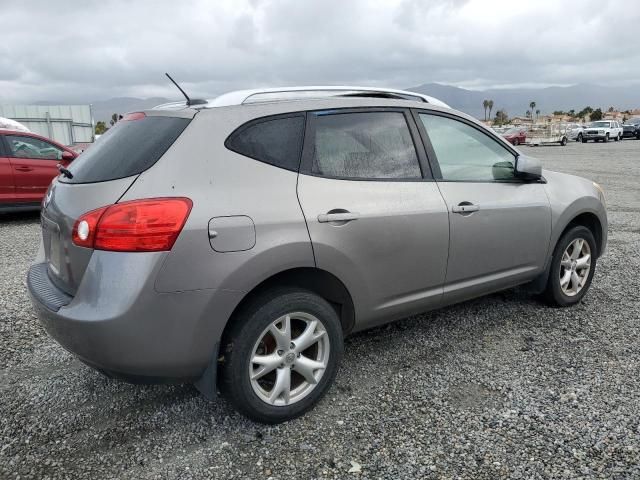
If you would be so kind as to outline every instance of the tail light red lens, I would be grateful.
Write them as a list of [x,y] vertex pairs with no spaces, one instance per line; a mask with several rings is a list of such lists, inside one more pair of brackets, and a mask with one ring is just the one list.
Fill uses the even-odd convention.
[[171,249],[182,229],[188,217],[192,207],[192,201],[187,198],[156,198],[123,202],[89,212],[80,217],[75,223],[72,234],[73,243],[79,246],[101,250],[135,252],[166,251]]

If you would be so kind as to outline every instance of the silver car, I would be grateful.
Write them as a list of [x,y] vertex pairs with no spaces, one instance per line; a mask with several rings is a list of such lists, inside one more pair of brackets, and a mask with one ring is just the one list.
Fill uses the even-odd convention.
[[602,189],[590,180],[541,169],[539,161],[523,155],[484,125],[432,98],[409,92],[355,87],[312,87],[279,90],[234,92],[214,100],[175,104],[127,115],[53,182],[42,205],[42,246],[26,280],[36,312],[49,334],[81,360],[109,376],[140,382],[193,382],[207,398],[215,398],[218,388],[240,412],[259,422],[277,423],[301,415],[319,401],[336,377],[346,335],[425,311],[523,284],[555,306],[578,304],[588,290],[607,241],[607,219]]
[[565,132],[569,140],[574,140],[578,142],[582,142],[584,129],[584,125],[576,123],[570,123],[566,125],[566,130]]

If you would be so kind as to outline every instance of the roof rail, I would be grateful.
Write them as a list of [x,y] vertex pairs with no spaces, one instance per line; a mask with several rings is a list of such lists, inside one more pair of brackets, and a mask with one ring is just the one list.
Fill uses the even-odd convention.
[[[303,86],[299,87],[291,87],[239,90],[224,94],[201,105],[193,105],[192,108],[207,108],[289,100],[297,100],[319,98],[334,96],[380,96],[390,98],[419,101],[446,108],[452,108],[445,103],[433,97],[414,92],[385,88],[353,86]],[[154,107],[156,109],[178,109],[186,107],[186,102],[172,102]]]
[[220,96],[209,102],[210,106],[224,106],[263,102],[323,97],[328,96],[347,96],[386,95],[392,98],[400,98],[408,100],[420,101],[448,108],[450,107],[436,98],[414,92],[385,88],[353,86],[303,86],[299,87],[290,87],[246,90],[231,92]]

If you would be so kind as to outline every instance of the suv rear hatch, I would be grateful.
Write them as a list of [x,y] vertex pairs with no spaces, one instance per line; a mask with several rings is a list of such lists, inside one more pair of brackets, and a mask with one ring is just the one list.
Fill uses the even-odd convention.
[[75,245],[72,240],[72,233],[75,222],[81,215],[98,208],[117,203],[142,172],[152,167],[174,143],[188,125],[196,112],[190,109],[176,111],[152,111],[128,114],[67,167],[73,177],[61,175],[53,182],[45,198],[41,215],[43,244],[49,278],[58,288],[70,295],[75,295],[91,257],[93,249]]

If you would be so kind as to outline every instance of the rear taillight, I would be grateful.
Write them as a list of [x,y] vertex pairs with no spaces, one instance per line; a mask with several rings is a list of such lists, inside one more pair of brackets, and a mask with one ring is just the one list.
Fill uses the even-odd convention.
[[152,199],[136,200],[116,204],[91,211],[78,218],[74,225],[72,235],[73,243],[79,246],[101,250],[136,252],[163,251],[170,250],[181,231],[187,219],[192,207],[192,201],[187,198],[156,198]]

